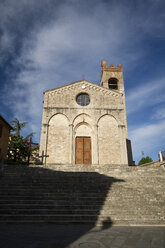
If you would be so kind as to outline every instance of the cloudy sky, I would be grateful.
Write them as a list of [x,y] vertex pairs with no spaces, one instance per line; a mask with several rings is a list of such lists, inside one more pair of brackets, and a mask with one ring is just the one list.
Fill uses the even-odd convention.
[[126,97],[128,128],[128,134],[132,142],[134,159],[138,163],[143,150],[145,156],[150,155],[154,160],[158,159],[158,152],[165,149],[165,26],[165,0],[81,0],[20,0],[0,0],[0,87],[1,91],[0,98],[0,113],[9,123],[15,116],[22,122],[27,121],[28,123],[25,133],[36,132],[35,141],[39,143],[42,112],[43,91],[49,89],[79,80],[83,78],[98,84],[100,79],[100,68],[101,60],[105,59],[108,64],[123,64]]

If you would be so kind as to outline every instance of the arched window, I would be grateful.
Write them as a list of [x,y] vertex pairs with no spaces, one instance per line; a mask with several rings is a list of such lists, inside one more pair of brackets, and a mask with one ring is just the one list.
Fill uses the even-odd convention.
[[108,85],[109,89],[118,89],[118,80],[115,78],[110,78],[108,81]]

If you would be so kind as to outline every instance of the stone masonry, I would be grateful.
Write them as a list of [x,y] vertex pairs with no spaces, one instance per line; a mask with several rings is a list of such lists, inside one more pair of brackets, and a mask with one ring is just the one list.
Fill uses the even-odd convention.
[[[123,73],[121,64],[116,69],[114,65],[107,67],[106,63],[103,59],[101,66],[101,81],[100,85],[90,82],[85,79],[56,88],[44,92],[44,101],[40,146],[40,155],[44,154],[44,164],[76,164],[76,157],[78,161],[86,161],[92,165],[119,164],[128,164],[128,159],[126,142],[127,138],[127,127]],[[81,144],[77,143],[76,138],[79,136]],[[90,138],[84,142],[83,138]],[[83,164],[87,162],[79,162]],[[111,80],[113,85],[111,87]]]
[[145,225],[154,225],[165,226],[165,194],[164,190],[165,172],[164,167],[158,163],[150,163],[152,164],[142,166],[110,165],[97,166],[57,165],[50,165],[45,168],[44,166],[31,165],[30,167],[24,166],[5,165],[3,175],[0,181],[0,224],[9,223],[40,223],[69,224],[89,224],[95,226],[109,227],[112,225],[124,225],[128,226]]

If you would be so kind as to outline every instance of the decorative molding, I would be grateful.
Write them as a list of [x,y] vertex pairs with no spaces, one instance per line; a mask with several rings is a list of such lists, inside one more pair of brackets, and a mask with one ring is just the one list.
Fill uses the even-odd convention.
[[[70,85],[66,85],[59,88],[57,88],[44,92],[50,96],[55,96],[53,95],[58,94],[65,93],[67,90],[67,92],[71,90],[73,90],[79,88],[80,88],[81,91],[82,89],[82,85],[85,85],[85,89],[82,90],[86,91],[88,89],[92,89],[98,92],[102,92],[104,94],[108,95],[112,95],[112,96],[117,98],[122,94],[119,92],[114,92],[111,90],[104,88],[101,86],[95,84],[91,82],[88,82],[80,81],[72,84],[75,84],[71,86]],[[92,85],[93,84],[95,85]]]
[[[80,107],[44,107],[45,110],[51,110],[55,109],[58,110],[68,110],[72,109],[70,110],[75,109],[82,109],[81,105]],[[105,108],[99,107],[101,108],[96,108],[94,109],[99,111],[101,110],[108,111],[122,111],[125,109],[123,108]],[[83,107],[83,110],[86,110],[84,109],[88,110],[92,109],[93,111],[93,108],[85,107],[87,108]]]

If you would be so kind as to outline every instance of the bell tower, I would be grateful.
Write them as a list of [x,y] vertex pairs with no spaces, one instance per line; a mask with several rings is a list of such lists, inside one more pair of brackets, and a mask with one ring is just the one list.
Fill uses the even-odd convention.
[[123,71],[122,66],[120,63],[117,67],[117,69],[112,63],[108,68],[105,60],[102,60],[101,65],[101,80],[100,85],[105,88],[116,91],[121,92],[121,93],[124,92],[124,88]]
[[[121,64],[119,64],[116,68],[115,65],[111,64],[110,67],[107,67],[107,64],[105,60],[102,60],[101,63],[101,78],[100,85],[105,88],[115,92],[117,93],[118,92],[119,93],[122,105],[121,118],[121,124],[117,125],[120,129],[120,137],[124,137],[125,143],[126,140],[126,147],[123,153],[123,158],[127,152],[128,164],[130,165],[134,165],[134,163],[132,155],[131,141],[129,139],[128,141],[127,130],[127,120],[126,113],[125,94],[124,88],[123,69]],[[121,146],[123,147],[125,146],[124,143]]]

